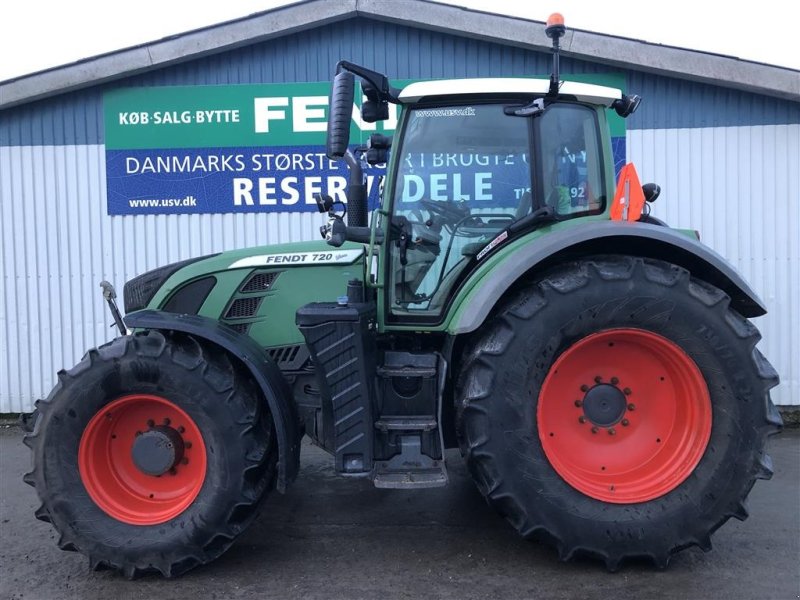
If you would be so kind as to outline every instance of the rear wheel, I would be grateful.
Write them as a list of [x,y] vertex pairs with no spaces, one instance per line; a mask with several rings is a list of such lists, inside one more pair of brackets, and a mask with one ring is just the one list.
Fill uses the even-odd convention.
[[[712,414],[709,392],[702,374],[692,359],[676,344],[662,336],[646,330],[633,328],[611,328],[592,334],[569,346],[552,365],[540,389],[536,415],[539,438],[544,453],[555,471],[576,490],[601,501],[624,504],[653,500],[674,489],[690,475],[706,451],[711,432]],[[572,403],[563,399],[575,397]]]
[[42,504],[36,516],[53,524],[60,534],[59,547],[88,554],[93,568],[114,568],[131,577],[150,571],[173,576],[218,557],[254,518],[259,503],[274,481],[277,452],[273,441],[272,422],[260,392],[242,368],[231,362],[223,352],[187,336],[166,337],[157,331],[119,338],[87,355],[75,368],[59,374],[59,382],[47,400],[38,402],[36,419],[26,441],[34,453],[34,470],[25,477],[36,489]]
[[727,295],[671,264],[628,257],[600,257],[563,266],[521,292],[494,315],[469,350],[457,388],[457,423],[460,442],[474,480],[490,502],[526,537],[537,537],[555,544],[563,560],[580,553],[600,557],[612,571],[627,557],[647,557],[664,567],[673,553],[692,545],[710,548],[710,534],[732,516],[742,519],[747,515],[744,502],[756,478],[771,477],[770,459],[764,452],[766,436],[778,430],[781,421],[767,393],[778,382],[775,372],[755,347],[760,335],[750,323],[730,309]]

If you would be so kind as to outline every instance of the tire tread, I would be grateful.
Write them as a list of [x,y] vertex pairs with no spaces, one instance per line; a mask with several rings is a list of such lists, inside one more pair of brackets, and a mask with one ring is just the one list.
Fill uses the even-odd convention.
[[171,548],[169,552],[159,551],[133,561],[103,555],[98,545],[89,539],[84,539],[53,517],[58,511],[58,500],[50,493],[41,469],[37,465],[23,480],[35,488],[43,505],[34,513],[38,519],[52,523],[61,534],[58,543],[60,549],[78,551],[88,556],[91,569],[115,569],[130,579],[155,571],[166,577],[177,576],[196,566],[210,562],[223,553],[254,518],[266,492],[273,487],[277,468],[276,452],[272,451],[271,419],[260,392],[242,366],[233,363],[225,352],[188,335],[166,335],[158,331],[146,331],[118,338],[96,349],[89,350],[75,367],[58,373],[58,382],[47,399],[38,401],[33,426],[23,439],[37,458],[44,438],[38,428],[50,418],[60,418],[54,406],[63,390],[95,365],[123,359],[157,359],[190,372],[199,371],[206,383],[220,394],[227,392],[226,401],[232,414],[242,415],[239,435],[246,449],[245,458],[248,464],[242,471],[237,498],[225,518],[216,523],[207,523],[196,528],[197,540],[195,548]]
[[768,479],[772,473],[771,459],[764,451],[767,436],[776,433],[782,425],[780,415],[769,397],[769,390],[778,383],[777,373],[755,346],[761,335],[753,325],[730,308],[730,299],[724,292],[705,282],[691,277],[685,269],[665,262],[624,256],[602,256],[573,262],[560,266],[512,295],[465,347],[464,358],[456,385],[456,428],[460,446],[469,470],[482,494],[524,537],[543,539],[557,548],[560,560],[569,560],[579,554],[596,556],[613,572],[627,559],[647,557],[659,568],[666,568],[672,555],[688,546],[698,546],[707,552],[711,547],[710,535],[732,516],[742,520],[748,517],[743,498],[738,500],[705,530],[673,542],[668,546],[645,552],[628,553],[618,545],[609,544],[609,549],[593,547],[559,537],[555,524],[531,520],[522,499],[515,496],[513,486],[506,486],[496,465],[497,459],[489,449],[488,409],[482,402],[492,394],[493,382],[499,375],[497,370],[524,322],[536,319],[538,314],[552,302],[564,302],[569,294],[584,287],[593,276],[605,281],[632,280],[637,272],[653,283],[684,291],[710,309],[718,312],[735,335],[751,346],[753,366],[761,386],[753,395],[763,399],[764,413],[757,446],[752,451],[758,455],[748,476],[747,490],[751,488],[756,479]]

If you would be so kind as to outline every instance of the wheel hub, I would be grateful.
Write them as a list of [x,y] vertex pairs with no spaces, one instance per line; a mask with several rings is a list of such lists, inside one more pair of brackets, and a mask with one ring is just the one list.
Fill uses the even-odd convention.
[[183,458],[185,446],[182,438],[178,431],[169,426],[160,426],[151,429],[135,437],[131,450],[131,457],[135,466],[144,474],[154,476],[160,476],[174,468]]
[[606,502],[624,504],[650,501],[672,491],[690,475],[702,457],[709,440],[712,420],[710,395],[702,373],[689,355],[668,338],[649,331],[631,328],[605,330],[588,335],[565,349],[551,367],[540,389],[537,410],[537,423],[540,442],[551,466],[568,484],[590,497]]
[[598,384],[591,388],[585,395],[582,404],[584,415],[593,424],[602,427],[609,427],[621,421],[627,409],[626,397],[620,389],[610,384]]
[[78,452],[79,472],[83,483],[90,497],[106,514],[119,521],[133,525],[154,525],[168,521],[185,511],[196,499],[204,483],[207,467],[207,455],[199,426],[185,410],[167,398],[149,394],[130,394],[118,398],[101,407],[87,424],[81,437]]

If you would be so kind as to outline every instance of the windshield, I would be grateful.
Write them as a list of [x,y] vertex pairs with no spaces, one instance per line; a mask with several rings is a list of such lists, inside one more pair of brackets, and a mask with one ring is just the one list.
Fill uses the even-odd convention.
[[[593,110],[577,105],[554,105],[536,119],[507,115],[505,109],[508,103],[410,109],[405,122],[393,189],[390,266],[389,275],[392,312],[435,315],[440,312],[459,276],[468,265],[481,258],[487,245],[513,223],[548,203],[559,216],[594,211],[604,203],[594,191],[601,189],[596,117]],[[536,126],[540,128],[542,142],[541,159],[532,166],[531,155]]]

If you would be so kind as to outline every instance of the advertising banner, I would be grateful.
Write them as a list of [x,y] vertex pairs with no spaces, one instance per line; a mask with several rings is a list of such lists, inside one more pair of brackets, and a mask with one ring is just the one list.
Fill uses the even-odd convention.
[[[348,172],[344,164],[328,160],[324,150],[329,83],[325,83],[203,86],[121,89],[107,93],[104,100],[109,215],[293,211],[316,211],[313,195],[321,191],[343,201]],[[356,143],[371,132],[392,133],[397,117],[378,124],[363,123],[355,110],[350,140]],[[379,169],[370,169],[369,179],[372,189]]]
[[[343,162],[330,161],[325,155],[329,82],[307,83],[157,87],[128,88],[109,91],[104,95],[104,111],[108,214],[115,215],[317,211],[313,195],[321,192],[344,202],[349,171]],[[355,107],[351,124],[351,145],[366,141],[371,132],[391,135],[397,126],[398,106],[390,104],[390,119],[379,123],[364,123]],[[611,126],[618,171],[625,159],[624,123],[619,118]],[[380,166],[366,169],[371,209],[377,205],[379,177],[386,171]],[[620,88],[624,78],[614,75],[594,75],[577,79]]]

